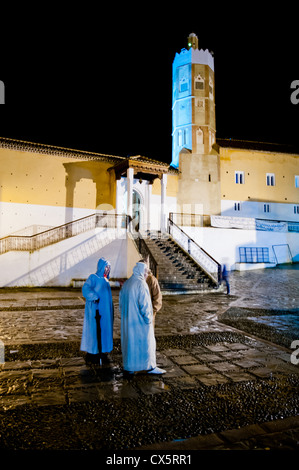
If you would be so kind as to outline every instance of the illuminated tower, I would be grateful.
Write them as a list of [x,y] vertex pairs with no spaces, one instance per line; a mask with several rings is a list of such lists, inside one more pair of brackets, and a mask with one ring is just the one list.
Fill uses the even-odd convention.
[[215,142],[216,129],[215,118],[214,62],[212,54],[207,50],[198,50],[198,37],[193,33],[188,36],[188,48],[176,54],[173,64],[173,74],[172,119],[173,123],[172,142],[172,165],[181,170],[179,203],[184,204],[191,200],[193,204],[202,204],[204,214],[218,213],[220,209],[219,157],[213,146]]

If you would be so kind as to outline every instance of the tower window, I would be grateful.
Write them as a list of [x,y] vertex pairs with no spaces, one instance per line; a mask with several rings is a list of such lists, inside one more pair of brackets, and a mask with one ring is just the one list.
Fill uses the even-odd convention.
[[204,88],[204,80],[201,76],[200,74],[195,78],[194,82],[194,86],[195,90],[203,90]]
[[299,214],[299,205],[294,205],[294,214]]
[[235,202],[234,205],[234,210],[236,211],[240,211],[241,209],[241,203],[239,202]]
[[295,187],[298,188],[299,188],[299,175],[295,175]]
[[180,93],[182,93],[188,91],[188,84],[187,77],[186,79],[185,77],[180,80]]
[[183,145],[185,146],[187,143],[187,131],[188,130],[184,129],[183,134]]
[[195,106],[198,108],[204,108],[204,100],[196,98],[195,101]]
[[238,184],[243,184],[245,183],[244,176],[244,172],[242,171],[235,171],[235,183]]
[[264,204],[264,213],[270,213],[270,204]]
[[266,182],[267,186],[275,186],[275,174],[273,173],[267,173],[266,176]]
[[212,101],[213,99],[213,90],[214,86],[213,85],[213,81],[211,77],[209,79],[209,97]]

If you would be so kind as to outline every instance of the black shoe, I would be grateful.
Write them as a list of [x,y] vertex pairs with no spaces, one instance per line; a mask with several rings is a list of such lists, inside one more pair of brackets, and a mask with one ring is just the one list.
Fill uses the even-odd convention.
[[86,353],[85,361],[87,365],[100,365],[101,363],[101,359],[100,354],[96,354]]
[[108,365],[112,362],[111,361],[109,357],[108,354],[102,353],[101,356],[102,364],[104,365]]

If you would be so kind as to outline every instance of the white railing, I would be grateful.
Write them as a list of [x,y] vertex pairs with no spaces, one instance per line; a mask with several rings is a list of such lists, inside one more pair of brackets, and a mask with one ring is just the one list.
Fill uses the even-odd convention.
[[114,214],[99,214],[97,213],[68,223],[42,232],[31,236],[24,236],[10,235],[1,239],[0,240],[0,255],[9,251],[32,251],[40,249],[46,246],[50,245],[79,234],[99,227],[108,228],[114,228],[127,227],[127,216]]
[[172,237],[184,251],[188,253],[190,257],[192,257],[206,274],[218,285],[219,285],[221,278],[221,265],[213,258],[191,238],[178,226],[170,219],[168,219],[168,232]]

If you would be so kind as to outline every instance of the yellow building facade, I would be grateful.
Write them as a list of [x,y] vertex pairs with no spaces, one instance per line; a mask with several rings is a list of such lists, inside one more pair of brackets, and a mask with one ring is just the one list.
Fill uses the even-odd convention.
[[[122,215],[128,214],[128,195],[129,173],[132,178],[131,187],[131,216],[141,218],[135,225],[142,221],[142,228],[146,229],[155,226],[156,229],[160,228],[161,216],[161,187],[164,193],[163,208],[165,209],[164,220],[166,216],[166,206],[175,212],[178,187],[177,171],[166,164],[139,156],[128,159],[123,157],[93,153],[3,138],[0,138],[0,217],[1,237],[16,233],[28,233],[30,227],[34,230],[59,226],[89,215],[96,212],[105,212]],[[126,166],[124,172],[117,174],[118,168]]]
[[229,141],[219,140],[217,146],[220,157],[221,189],[221,215],[262,218],[266,219],[299,222],[299,155],[294,153],[287,153],[285,146],[279,145],[237,141]]
[[0,214],[1,236],[7,235],[33,225],[50,226],[58,226],[96,211],[98,207],[103,209],[115,207],[115,178],[106,170],[116,161],[116,157],[98,154],[93,154],[50,146],[36,144],[8,139],[0,139],[0,189],[1,199]]

